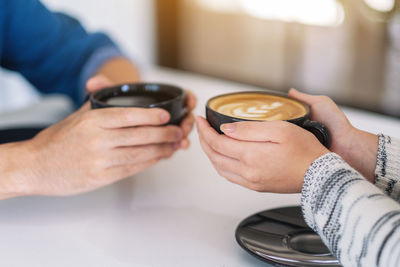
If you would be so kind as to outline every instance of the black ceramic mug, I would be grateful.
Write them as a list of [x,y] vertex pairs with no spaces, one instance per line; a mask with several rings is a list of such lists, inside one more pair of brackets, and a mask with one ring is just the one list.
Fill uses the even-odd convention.
[[285,94],[279,92],[259,91],[253,91],[251,92],[239,92],[215,96],[208,101],[206,105],[206,119],[215,130],[221,134],[220,128],[222,124],[244,121],[260,121],[283,120],[293,123],[313,133],[317,138],[325,147],[329,148],[331,140],[328,128],[322,123],[310,120],[310,109],[308,105],[298,100],[291,98]]
[[89,99],[90,99],[92,109],[102,108],[121,107],[157,108],[161,108],[166,110],[170,113],[171,117],[168,124],[179,125],[182,120],[187,114],[186,99],[186,92],[181,88],[173,85],[157,83],[134,83],[130,84],[125,84],[111,87],[100,90],[90,95]]

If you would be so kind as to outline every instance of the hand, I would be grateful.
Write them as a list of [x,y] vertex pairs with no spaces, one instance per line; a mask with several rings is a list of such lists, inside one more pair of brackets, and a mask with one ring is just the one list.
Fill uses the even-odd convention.
[[[142,171],[156,163],[161,159],[170,157],[180,147],[184,148],[189,146],[187,136],[192,127],[194,119],[192,115],[187,116],[180,127],[170,125],[162,126],[170,120],[170,114],[163,109],[123,108],[115,108],[91,110],[87,102],[81,109],[67,118],[43,131],[34,138],[28,141],[8,144],[0,146],[0,173],[3,177],[0,181],[0,199],[24,195],[69,195],[89,191],[109,184]],[[113,84],[103,76],[96,76],[87,82],[88,91],[93,92]],[[196,100],[192,93],[188,92],[188,108],[190,112],[195,106]]]
[[225,135],[218,134],[208,123],[205,119],[198,117],[196,121],[201,146],[220,175],[226,177],[229,181],[260,192],[295,193],[301,192],[304,176],[311,163],[319,157],[329,152],[317,139],[313,134],[293,124],[283,121],[261,122],[243,122],[224,124],[221,128]]
[[[188,136],[193,129],[194,121],[194,115],[191,113],[196,106],[197,101],[195,95],[191,91],[187,90],[187,102],[188,114],[181,123],[180,127],[183,133],[183,137],[180,143],[180,148],[184,149],[188,149],[190,146],[190,142]],[[98,75],[88,80],[86,85],[88,92],[91,93],[106,87],[112,86],[112,82],[109,79],[102,75]]]
[[363,131],[357,129],[353,127],[342,111],[338,107],[329,97],[323,96],[314,96],[302,93],[292,88],[289,92],[289,96],[304,102],[311,106],[311,119],[317,121],[321,122],[327,126],[330,131],[332,141],[330,150],[338,154],[348,163],[370,181],[374,183],[375,177],[375,171],[378,146],[378,138],[376,135]]
[[174,126],[160,126],[169,120],[169,113],[161,109],[115,108],[91,110],[87,102],[80,110],[58,123],[41,132],[31,140],[24,143],[23,158],[19,161],[24,161],[23,169],[29,172],[21,184],[26,185],[24,194],[33,195],[69,195],[89,191],[109,184],[142,171],[156,163],[161,159],[170,157],[179,147],[179,143],[182,139],[183,134],[181,128]]

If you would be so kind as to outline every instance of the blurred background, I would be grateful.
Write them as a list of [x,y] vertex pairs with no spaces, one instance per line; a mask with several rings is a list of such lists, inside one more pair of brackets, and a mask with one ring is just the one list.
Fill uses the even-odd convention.
[[[291,86],[309,93],[329,95],[340,104],[368,110],[400,118],[400,0],[189,0],[56,0],[44,0],[51,9],[66,12],[80,19],[89,30],[103,30],[110,34],[139,66],[146,67],[157,65],[211,76],[280,91],[287,91]],[[17,75],[2,71],[0,75],[1,96],[0,103],[0,112],[18,109],[38,100],[39,96]]]

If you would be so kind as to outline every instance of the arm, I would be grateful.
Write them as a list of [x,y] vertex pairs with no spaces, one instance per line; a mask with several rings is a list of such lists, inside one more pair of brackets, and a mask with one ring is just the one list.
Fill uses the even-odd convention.
[[390,267],[398,266],[400,254],[400,205],[382,193],[378,188],[368,181],[335,153],[331,153],[324,148],[312,134],[290,123],[277,121],[267,122],[242,122],[225,124],[220,128],[226,135],[220,135],[212,129],[204,119],[198,118],[197,123],[201,145],[220,175],[224,176],[230,181],[251,189],[263,192],[289,193],[302,192],[302,206],[305,220],[322,238],[325,243],[344,266],[381,266]]
[[400,140],[398,139],[387,136],[381,134],[379,137],[379,149],[378,149],[375,173],[375,185],[383,191],[390,197],[400,203]]
[[[312,134],[292,124],[282,121],[260,122],[240,122],[221,125],[221,129],[225,135],[218,135],[203,118],[198,118],[196,122],[202,147],[220,175],[225,177],[230,181],[256,191],[265,192],[290,193],[302,192],[302,207],[306,221],[323,239],[327,245],[344,266],[398,266],[400,254],[400,205],[391,199],[336,154],[325,149]],[[332,148],[348,156],[352,155],[356,158],[349,158],[354,166],[371,176],[375,167],[377,148],[377,136],[354,129],[337,107],[330,99],[323,97],[312,97],[314,117],[320,116],[318,120],[326,123],[330,129],[334,130]],[[385,160],[377,166],[386,166],[386,176],[394,176],[396,160],[392,162]],[[394,139],[387,139],[387,143],[394,143]],[[385,151],[384,155],[392,152]]]
[[[163,126],[169,119],[169,113],[158,109],[119,108],[104,110],[91,110],[86,103],[81,109],[62,121],[41,132],[32,140],[0,146],[0,199],[16,196],[29,195],[70,195],[95,189],[144,170],[164,158],[168,158],[179,148],[189,148],[189,141],[187,137],[193,126],[193,115],[189,114],[179,127],[173,126]],[[103,34],[88,35],[76,21],[64,15],[51,13],[36,0],[3,1],[7,8],[7,22],[5,55],[0,62],[2,66],[19,71],[30,81],[44,93],[55,92],[69,94],[78,104],[83,97],[85,82],[89,93],[117,83],[132,82],[139,80],[138,71],[127,59],[123,58],[112,42]],[[187,105],[190,113],[196,105],[196,100],[193,94],[188,92]],[[88,81],[93,74],[97,75]]]
[[[24,77],[43,93],[60,93],[68,95],[78,104],[82,102],[86,82],[103,63],[123,55],[114,43],[104,34],[100,33],[88,34],[77,20],[63,14],[51,12],[37,0],[14,0],[5,2],[5,21],[4,38],[3,57],[0,63],[3,67],[20,72]],[[130,79],[137,79],[133,75]]]
[[[0,199],[30,195],[69,195],[89,191],[109,184],[148,168],[164,158],[168,158],[179,148],[185,149],[189,147],[188,135],[192,127],[193,115],[189,114],[184,120],[179,128],[171,125],[160,127],[169,121],[169,113],[161,109],[121,108],[90,110],[88,102],[82,108],[62,121],[53,125],[40,133],[31,140],[15,143],[0,145]],[[91,79],[88,84],[93,91],[98,86],[108,86],[112,83],[102,75]],[[188,91],[188,108],[190,112],[196,105],[196,98]]]
[[378,136],[368,132],[357,129],[353,127],[344,114],[336,105],[332,100],[324,96],[314,96],[301,93],[295,90],[290,90],[289,95],[309,104],[312,112],[312,119],[322,122],[330,129],[332,136],[332,143],[330,150],[338,154],[351,166],[359,172],[372,183],[373,183],[396,201],[400,201],[400,175],[400,140],[382,135]]
[[331,153],[323,156],[314,161],[306,173],[302,191],[302,206],[305,220],[322,238],[325,243],[344,266],[383,266],[387,267],[398,266],[400,254],[400,245],[398,241],[400,237],[400,205],[386,196],[377,188],[351,167],[341,158],[337,154]]

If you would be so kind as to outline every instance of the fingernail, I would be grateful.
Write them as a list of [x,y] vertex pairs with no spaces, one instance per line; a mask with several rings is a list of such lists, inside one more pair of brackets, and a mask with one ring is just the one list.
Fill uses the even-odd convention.
[[224,124],[221,126],[221,130],[224,132],[231,133],[235,131],[235,124],[231,124],[233,123],[229,124]]
[[170,117],[168,112],[164,111],[163,111],[160,116],[161,123],[162,122],[168,123],[167,122],[169,121],[169,117]]

